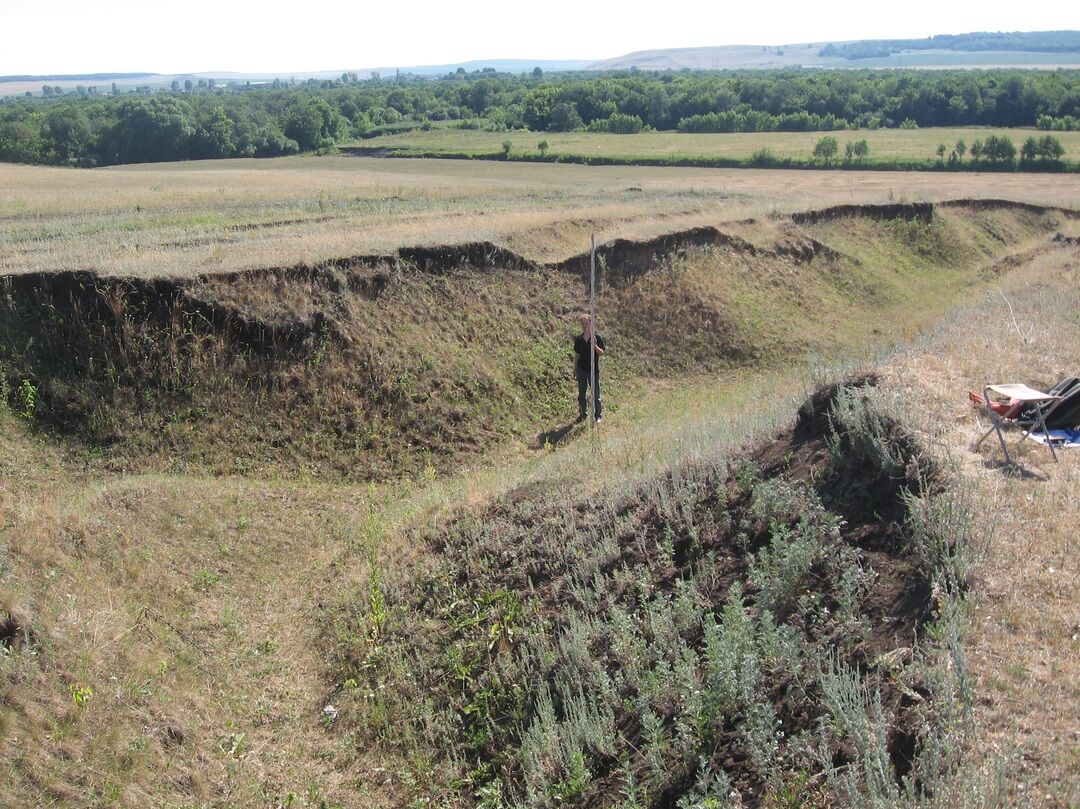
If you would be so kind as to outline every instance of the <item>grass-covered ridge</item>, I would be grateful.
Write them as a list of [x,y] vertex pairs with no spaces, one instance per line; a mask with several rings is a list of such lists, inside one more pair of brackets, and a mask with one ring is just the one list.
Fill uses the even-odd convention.
[[414,764],[401,792],[456,807],[565,806],[676,807],[878,805],[917,798],[949,763],[942,755],[948,727],[962,711],[963,671],[938,666],[956,629],[951,599],[959,595],[964,573],[957,551],[968,518],[915,442],[866,400],[862,381],[823,390],[805,403],[792,427],[744,454],[724,459],[711,454],[623,489],[583,497],[570,474],[560,486],[522,489],[423,538],[434,550],[427,565],[402,581],[372,575],[368,590],[333,628],[342,721],[360,746],[375,744]]

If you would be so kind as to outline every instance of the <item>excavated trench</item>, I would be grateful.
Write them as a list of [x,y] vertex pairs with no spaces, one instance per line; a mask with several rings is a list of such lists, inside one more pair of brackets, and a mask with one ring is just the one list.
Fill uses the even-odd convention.
[[[442,275],[464,269],[551,272],[587,277],[591,253],[585,252],[559,262],[539,263],[486,240],[451,245],[403,247],[390,254],[355,255],[307,265],[197,274],[189,279],[108,277],[85,271],[16,274],[0,278],[9,307],[43,305],[108,321],[115,310],[108,302],[124,297],[135,314],[145,319],[164,321],[182,310],[183,316],[207,322],[214,329],[234,336],[249,346],[267,348],[296,344],[326,329],[328,321],[317,313],[307,320],[276,321],[252,317],[240,307],[228,307],[200,296],[197,288],[211,281],[222,286],[241,280],[289,280],[321,285],[331,292],[356,294],[375,299],[403,270]],[[804,233],[764,248],[710,225],[639,240],[617,238],[597,247],[597,260],[607,269],[606,280],[614,285],[654,268],[671,256],[692,248],[727,247],[752,255],[787,257],[806,263],[818,257],[838,258],[838,252]],[[935,208],[978,211],[1013,210],[1039,215],[1052,213],[1076,219],[1080,214],[1070,209],[997,199],[959,199],[939,203],[851,204],[790,214],[793,225],[808,225],[851,218],[885,221],[932,222]],[[1061,244],[1076,241],[1059,233],[1055,237]],[[737,224],[753,225],[752,219]]]
[[[32,419],[40,429],[126,456],[125,464],[146,453],[218,463],[228,454],[212,450],[211,442],[239,445],[248,437],[261,444],[250,460],[251,468],[296,464],[312,452],[296,449],[297,439],[314,424],[327,447],[318,463],[378,476],[455,454],[460,446],[476,451],[524,427],[520,415],[540,398],[539,419],[551,421],[558,410],[541,395],[564,378],[555,358],[561,348],[550,336],[581,303],[591,260],[587,252],[556,263],[538,263],[489,241],[453,245],[404,247],[391,254],[355,255],[308,265],[201,274],[185,278],[122,278],[81,271],[9,275],[0,280],[0,362],[10,403],[18,410],[19,387],[26,381],[36,391]],[[957,200],[938,204],[846,205],[794,214],[761,245],[717,227],[700,227],[639,241],[618,238],[596,248],[611,331],[633,349],[625,359],[624,375],[643,377],[666,374],[649,348],[676,337],[659,313],[666,311],[698,331],[686,366],[705,371],[761,359],[746,308],[703,279],[665,278],[676,291],[646,290],[655,270],[712,250],[733,266],[732,289],[772,276],[775,293],[804,296],[790,278],[813,277],[818,266],[838,284],[861,260],[825,243],[813,230],[841,220],[932,228],[938,210],[972,215],[998,210],[1049,221],[1078,217],[1075,211],[1000,200]],[[485,334],[505,328],[515,342],[505,361],[476,355]],[[411,353],[396,344],[394,333],[400,326],[414,346]],[[243,424],[257,412],[262,427],[247,436]],[[364,454],[379,456],[374,463],[353,463]],[[999,272],[1017,258],[997,257]],[[756,223],[737,223],[743,233]]]
[[[261,472],[318,465],[340,476],[383,477],[469,457],[557,415],[561,405],[544,400],[551,388],[566,388],[564,334],[568,317],[581,305],[589,254],[543,265],[489,242],[402,249],[392,254],[346,257],[317,264],[159,279],[116,278],[83,272],[13,275],[0,280],[0,374],[10,407],[26,412],[25,384],[35,391],[28,419],[34,429],[125,468],[146,463],[192,463],[218,471]],[[762,290],[765,302],[803,277],[821,276],[826,287],[862,262],[811,228],[846,221],[931,227],[940,212],[1010,213],[1034,219],[1047,245],[1020,249],[1022,258],[1071,240],[1055,230],[1054,218],[1078,218],[1074,211],[993,200],[959,200],[940,205],[844,206],[799,214],[780,225],[780,237],[761,245],[719,228],[698,228],[643,241],[615,240],[598,248],[615,345],[627,346],[627,376],[659,373],[647,346],[683,336],[687,324],[701,326],[699,342],[688,341],[690,365],[706,370],[759,361],[753,330],[737,317],[746,300],[718,302],[710,283]],[[887,664],[919,635],[933,608],[929,573],[910,558],[905,491],[919,491],[933,477],[906,436],[890,424],[889,439],[906,462],[892,475],[837,461],[829,444],[834,388],[812,398],[793,428],[747,453],[759,481],[779,480],[814,488],[823,505],[844,520],[834,540],[876,576],[859,604],[871,627],[847,656],[893,717],[886,739],[888,757],[897,775],[906,774],[919,747],[918,681],[901,689]],[[636,531],[598,568],[606,578],[596,596],[625,611],[635,604],[630,582],[638,575],[665,598],[706,570],[700,585],[712,610],[726,602],[733,581],[747,582],[747,554],[769,548],[777,521],[763,522],[738,477],[725,471],[699,503],[697,515],[673,534],[670,559],[661,551],[670,505],[645,491],[622,504]],[[409,594],[420,612],[440,606],[437,587],[454,580],[483,598],[497,591],[529,593],[540,616],[559,621],[575,594],[552,575],[585,524],[612,517],[611,506],[582,502],[554,508],[543,493],[518,492],[493,505],[483,520],[511,524],[510,543],[489,548],[487,580],[468,569],[484,560],[473,548],[455,548],[451,530],[426,540],[461,569]],[[727,771],[748,805],[760,805],[766,782],[737,727],[721,727],[709,756],[688,767],[673,756],[666,760],[671,775],[653,806],[675,806],[687,794],[703,761]],[[815,690],[801,691],[790,677],[770,671],[763,693],[787,739],[820,727],[826,712]],[[644,727],[625,711],[617,716],[618,731],[636,747],[628,763],[598,756],[591,763],[601,789],[592,805],[605,805],[624,785],[614,774],[621,765],[643,774]],[[0,614],[0,646],[18,648],[34,641],[34,630],[25,614]],[[835,627],[814,624],[815,613],[789,608],[783,618],[813,641],[826,643]],[[470,642],[480,657],[492,653],[490,627],[470,624],[479,636]],[[842,739],[831,752],[838,768],[851,764],[855,751]],[[1018,259],[989,255],[981,271],[1005,271]],[[836,599],[816,567],[809,572],[830,609]],[[611,672],[622,666],[612,649],[591,649]],[[449,690],[455,699],[483,696],[476,682]],[[603,525],[579,551],[592,554],[608,532]],[[494,350],[489,335],[504,327],[513,339]],[[565,535],[552,534],[550,523],[573,514]],[[757,610],[759,589],[746,588],[748,609]],[[447,705],[471,721],[474,705]],[[497,762],[501,750],[469,742]],[[674,714],[658,713],[664,729],[673,727]],[[692,528],[715,517],[708,530],[694,537]],[[405,640],[413,645],[420,633],[410,626]],[[361,676],[347,669],[334,682]],[[721,522],[720,494],[729,522]],[[446,639],[432,638],[428,653]],[[536,543],[517,540],[533,532]]]

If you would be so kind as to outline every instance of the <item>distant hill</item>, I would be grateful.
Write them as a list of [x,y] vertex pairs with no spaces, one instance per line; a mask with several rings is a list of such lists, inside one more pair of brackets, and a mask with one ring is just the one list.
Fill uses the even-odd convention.
[[95,73],[91,74],[84,74],[14,75],[0,76],[0,83],[19,82],[52,82],[75,81],[84,82],[141,79],[157,75],[150,73]]
[[634,68],[642,70],[679,70],[770,69],[800,66],[811,66],[823,64],[818,52],[830,43],[822,42],[780,46],[742,45],[665,49],[638,51],[622,56],[596,62],[589,65],[589,70],[624,70]]
[[938,35],[922,39],[827,41],[779,45],[739,45],[645,50],[603,60],[492,59],[430,65],[390,66],[311,71],[245,72],[197,72],[177,74],[160,74],[144,72],[0,76],[0,96],[41,94],[43,85],[60,86],[65,93],[81,87],[94,87],[98,93],[110,90],[114,83],[121,93],[139,88],[166,89],[175,81],[213,80],[217,84],[271,83],[274,79],[293,81],[337,79],[346,71],[364,80],[376,73],[388,78],[398,73],[420,76],[438,76],[463,70],[468,73],[489,69],[502,73],[525,73],[538,67],[547,73],[593,70],[741,70],[798,68],[984,68],[997,67],[1080,68],[1080,30],[1034,32],[980,32]]
[[1064,31],[993,33],[979,32],[914,39],[800,43],[774,46],[748,45],[663,49],[640,51],[596,62],[588,67],[592,70],[673,70],[770,69],[794,67],[923,67],[927,68],[1002,67],[1080,67],[1080,31]]
[[402,67],[391,67],[367,69],[359,72],[362,77],[368,72],[379,72],[383,75],[392,74],[396,71],[421,75],[438,75],[453,72],[460,68],[468,72],[490,68],[499,72],[518,73],[532,71],[536,66],[547,72],[574,71],[587,69],[591,63],[587,60],[538,60],[516,59],[496,59],[494,60],[475,60],[466,62],[437,65]]
[[[217,84],[271,83],[275,78],[284,81],[313,79],[322,80],[339,78],[346,69],[307,71],[281,71],[273,73],[207,72],[164,74],[142,72],[81,74],[19,75],[0,76],[0,96],[22,95],[28,92],[40,96],[43,85],[60,86],[66,92],[75,90],[79,86],[95,86],[100,93],[110,90],[113,83],[122,93],[141,87],[166,90],[175,81],[213,80]],[[487,69],[508,73],[529,72],[539,66],[544,72],[576,71],[588,69],[590,60],[555,60],[493,59],[434,65],[373,67],[347,70],[362,79],[366,79],[377,73],[384,77],[391,77],[397,73],[425,76],[444,75],[462,69],[470,73]]]

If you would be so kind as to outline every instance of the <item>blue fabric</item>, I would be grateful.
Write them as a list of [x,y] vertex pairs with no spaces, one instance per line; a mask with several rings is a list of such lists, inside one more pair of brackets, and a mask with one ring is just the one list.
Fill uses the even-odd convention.
[[1041,432],[1032,432],[1029,437],[1033,440],[1043,444],[1047,444],[1052,441],[1055,448],[1080,448],[1080,429],[1054,429],[1045,434]]

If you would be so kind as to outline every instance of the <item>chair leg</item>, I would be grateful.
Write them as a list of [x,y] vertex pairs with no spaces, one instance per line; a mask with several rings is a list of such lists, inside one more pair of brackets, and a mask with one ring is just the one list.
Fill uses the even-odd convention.
[[1040,404],[1037,409],[1039,416],[1039,422],[1044,436],[1046,436],[1048,447],[1055,463],[1059,463],[1053,443],[1045,423],[1045,415],[1043,407]]
[[991,426],[973,443],[971,447],[973,451],[977,451],[986,438],[990,436],[994,431],[994,426]]
[[996,431],[1007,464],[1011,466],[1012,462],[1008,452],[998,416],[990,405],[990,392],[988,386],[984,390],[984,400],[988,414],[993,425],[992,429]]

